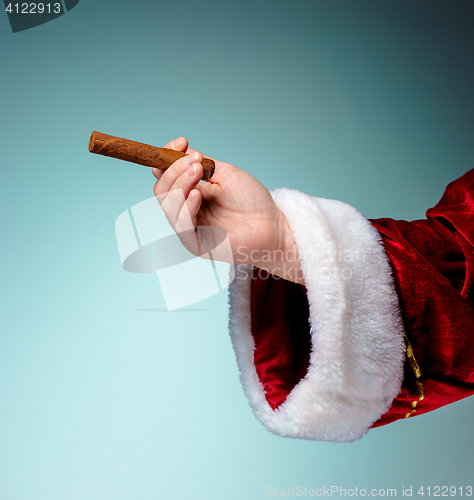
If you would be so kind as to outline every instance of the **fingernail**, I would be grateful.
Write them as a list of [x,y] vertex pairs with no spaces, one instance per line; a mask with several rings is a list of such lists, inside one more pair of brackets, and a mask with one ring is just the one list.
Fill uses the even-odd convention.
[[194,193],[192,192],[194,191],[191,191],[188,196],[188,200],[187,198],[188,203],[192,203],[194,201],[195,197]]
[[186,174],[187,177],[194,177],[196,175],[197,171],[197,166],[195,163],[193,166],[187,169]]
[[184,160],[184,161],[187,166],[191,166],[194,163],[198,161],[198,153],[195,152],[191,154],[186,156]]

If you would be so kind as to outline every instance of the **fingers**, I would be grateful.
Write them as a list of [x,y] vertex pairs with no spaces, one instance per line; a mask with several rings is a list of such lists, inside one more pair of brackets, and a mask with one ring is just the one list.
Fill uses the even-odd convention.
[[[176,232],[185,246],[195,254],[199,254],[199,250],[196,246],[198,242],[195,232],[197,224],[197,217],[202,201],[202,195],[198,188],[196,187],[203,175],[203,169],[202,165],[203,157],[201,153],[194,151],[192,153],[176,161],[166,171],[152,170],[157,180],[154,188],[154,192],[170,224]],[[187,139],[179,138],[168,143],[165,147],[182,151],[187,151],[188,147]]]
[[[202,194],[198,189],[194,189],[189,193],[188,197],[179,214],[175,229],[179,238],[184,246],[195,256],[202,256],[202,251],[201,244],[198,232],[196,231],[197,225],[197,217],[202,201]],[[191,226],[192,230],[188,230],[189,226]]]
[[188,230],[192,228],[193,230],[196,229],[197,223],[197,215],[199,211],[201,204],[202,200],[202,196],[201,192],[197,189],[193,189],[189,194],[179,213],[177,220],[175,229],[178,234]]
[[[180,137],[176,139],[167,143],[164,147],[164,148],[173,149],[178,151],[185,152],[188,148],[188,143],[187,139],[183,137]],[[152,169],[153,174],[157,180],[159,180],[163,174],[164,172],[165,171],[155,168]]]
[[[186,154],[189,154],[197,152],[195,149],[187,147],[186,152],[185,150]],[[210,157],[206,155],[202,155],[204,159],[205,158],[208,158],[213,160],[216,161],[215,159]]]
[[[200,153],[197,152],[179,159],[172,164],[161,176],[158,183],[158,194],[162,194],[174,189],[184,188],[188,183],[189,178],[195,178],[199,173],[200,176],[196,183],[202,178],[203,173],[202,164],[203,158]],[[190,188],[185,195],[189,194]],[[195,164],[200,165],[195,167]],[[186,173],[187,171],[187,175],[182,175]]]
[[[188,155],[195,153],[197,153],[203,157],[201,158],[208,158],[213,160],[216,164],[216,170],[218,167],[216,160],[208,156],[203,155],[194,149],[188,147],[188,143],[187,139],[183,137],[180,137],[176,139],[167,143],[164,147],[166,148],[173,149],[179,151],[184,152]],[[152,172],[157,180],[160,180],[163,175],[165,171],[153,167]],[[210,179],[209,182],[214,183],[216,179]]]
[[165,148],[177,150],[185,153],[188,147],[188,142],[185,137],[180,137],[166,144],[164,147]]
[[[202,158],[207,158],[213,160],[215,165],[215,170],[213,176],[209,179],[205,181],[208,184],[219,184],[220,180],[219,177],[223,170],[223,166],[228,165],[211,157],[206,155],[201,155],[204,157]],[[191,154],[197,152],[197,151],[193,149],[188,147],[186,151],[187,154]],[[202,185],[205,186],[205,184]]]
[[[201,199],[199,191],[196,187],[203,174],[202,164],[196,160],[202,161],[202,155],[193,152],[193,154],[180,159],[174,163],[161,177],[157,182],[154,189],[155,195],[160,203],[167,218],[173,228],[178,232],[191,229],[195,227],[195,222]],[[192,190],[199,193],[199,197],[194,193],[190,198],[190,194]],[[189,198],[189,203],[185,203]]]
[[[202,199],[202,195],[198,188],[191,189],[186,198],[184,194],[186,190],[180,189],[173,189],[167,193],[156,196],[161,204],[164,212],[168,220],[178,236],[182,243],[193,255],[200,256],[201,252],[200,240],[196,231],[197,223],[197,216],[201,206]],[[186,172],[182,175],[187,176]],[[202,174],[202,166],[201,168],[201,176]]]

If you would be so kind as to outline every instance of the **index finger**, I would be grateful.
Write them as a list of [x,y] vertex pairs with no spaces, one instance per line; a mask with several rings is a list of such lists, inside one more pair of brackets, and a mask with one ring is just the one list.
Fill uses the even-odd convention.
[[[185,152],[188,146],[188,142],[186,138],[182,137],[173,140],[167,143],[163,148],[173,149],[178,151]],[[160,179],[164,172],[164,171],[157,168],[152,168],[152,172],[155,178],[158,180]]]
[[182,152],[186,152],[186,150],[188,147],[188,142],[186,138],[182,137],[178,137],[178,138],[171,141],[167,143],[164,147],[165,148],[177,150]]
[[[185,152],[187,153],[185,154],[191,154],[195,152],[197,152],[197,150],[188,147]],[[214,162],[217,161],[213,158],[209,156],[205,155],[201,153],[203,157],[203,158],[207,158],[213,160]]]

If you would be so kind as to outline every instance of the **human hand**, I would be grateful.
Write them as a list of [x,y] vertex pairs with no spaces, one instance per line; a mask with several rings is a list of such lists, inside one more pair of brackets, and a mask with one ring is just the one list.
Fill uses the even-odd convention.
[[[165,172],[154,168],[153,173],[157,181],[154,187],[154,192],[160,202],[169,222],[176,232],[184,246],[195,255],[202,255],[212,250],[213,259],[228,261],[228,257],[215,253],[216,236],[210,228],[215,227],[224,229],[228,234],[233,255],[233,263],[251,265],[266,270],[271,273],[299,283],[304,283],[291,230],[267,189],[251,175],[231,164],[214,160],[216,166],[215,173],[209,181],[199,183],[203,174],[202,162],[203,154],[190,148],[186,139],[181,137],[163,146],[189,154],[173,163]],[[181,190],[183,195],[175,196],[176,190]]]

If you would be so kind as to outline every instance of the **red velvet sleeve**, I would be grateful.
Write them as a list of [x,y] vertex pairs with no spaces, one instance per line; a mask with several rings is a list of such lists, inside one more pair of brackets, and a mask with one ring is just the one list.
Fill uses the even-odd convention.
[[[355,229],[352,221],[339,215],[348,208],[330,200],[312,199],[296,191],[288,194],[296,200],[290,205],[278,202],[292,217],[290,226],[299,239],[298,249],[309,250],[319,258],[317,246],[323,239],[323,248],[339,248],[342,233],[352,245],[362,244],[364,266],[357,268],[331,304],[320,309],[314,298],[316,290],[333,297],[332,281],[312,277],[311,270],[319,270],[321,263],[316,259],[305,263],[307,288],[255,269],[251,280],[236,285],[231,305],[231,329],[244,387],[256,414],[269,430],[278,434],[327,440],[354,440],[371,428],[387,424],[396,420],[422,414],[474,394],[474,169],[448,186],[437,206],[428,210],[426,219],[409,222],[387,219],[367,220],[358,212],[364,223]],[[298,388],[322,370],[336,371],[351,368],[351,364],[366,371],[357,393],[339,398],[337,392],[353,382],[348,376],[342,384],[315,385],[305,397]],[[366,425],[355,422],[359,411],[369,399],[372,382],[381,376],[398,383],[379,413]],[[393,299],[393,314],[397,319],[396,326],[391,320],[373,337],[374,329],[354,336],[354,330],[339,328],[347,318],[355,319],[355,325],[367,319],[372,326],[390,310],[377,304],[379,294],[370,295],[369,291],[388,278],[390,285],[380,290],[380,294]],[[343,319],[335,324],[322,349],[319,321],[332,323],[332,306],[344,308]],[[339,365],[333,363],[329,369],[326,364],[348,346],[354,355],[364,354],[359,362],[351,353]],[[341,421],[350,428],[348,419],[354,419],[354,431],[336,433]],[[353,283],[366,286],[360,298],[349,290]],[[350,402],[346,420],[339,420],[338,408]],[[334,426],[326,425],[326,404],[336,422]],[[379,271],[380,259],[375,257],[373,244],[379,250],[386,265]],[[306,422],[294,432],[290,432],[305,417],[312,423],[308,432]],[[406,354],[398,312],[399,306],[406,336]],[[333,255],[334,272],[339,267],[341,254]],[[380,366],[364,368],[373,359],[382,360]],[[389,347],[392,337],[401,349]],[[282,414],[290,422],[279,425]],[[326,426],[321,432],[320,417]],[[377,393],[373,402],[383,397]],[[340,219],[329,219],[336,213]],[[305,408],[304,397],[310,399]],[[310,234],[309,241],[300,241]],[[308,213],[307,221],[301,214]]]
[[[389,410],[372,427],[380,426],[401,418],[422,414],[474,394],[474,168],[449,185],[438,204],[427,211],[427,219],[409,222],[386,219],[370,220],[381,236],[391,264],[406,334],[414,355],[411,360],[407,358],[402,389]],[[417,365],[419,369],[418,384],[415,375]]]

